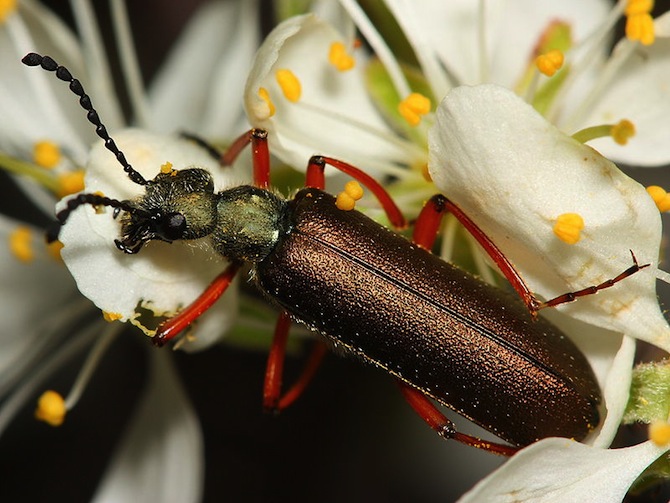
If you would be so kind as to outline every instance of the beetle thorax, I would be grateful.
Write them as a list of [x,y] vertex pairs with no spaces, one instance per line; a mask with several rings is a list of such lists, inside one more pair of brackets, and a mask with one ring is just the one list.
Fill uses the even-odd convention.
[[287,232],[286,215],[286,201],[268,191],[251,186],[239,186],[220,193],[217,205],[218,222],[216,229],[211,236],[212,243],[217,252],[230,259],[248,262],[258,262],[264,259],[276,245],[282,235]]

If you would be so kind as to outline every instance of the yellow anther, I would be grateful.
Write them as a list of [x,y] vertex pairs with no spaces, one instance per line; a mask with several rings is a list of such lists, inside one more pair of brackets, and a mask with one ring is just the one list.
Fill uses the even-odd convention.
[[123,314],[104,311],[102,311],[104,321],[111,322],[119,320],[124,316],[121,315]]
[[61,153],[58,145],[50,141],[38,141],[33,148],[33,161],[39,166],[49,169],[53,168],[58,165],[61,159]]
[[626,145],[629,139],[636,135],[636,131],[635,126],[630,120],[624,119],[618,123],[612,126],[610,134],[616,143],[622,145]]
[[58,261],[62,261],[61,252],[64,245],[59,241],[57,240],[47,244],[47,252],[50,257]]
[[50,390],[43,393],[38,400],[38,405],[35,414],[36,419],[43,421],[53,426],[59,426],[63,423],[66,412],[65,402],[62,396],[54,391]]
[[431,102],[429,98],[419,93],[411,93],[408,97],[401,101],[398,106],[398,110],[401,115],[411,126],[415,126],[419,124],[422,116],[431,111]]
[[16,259],[24,263],[28,263],[34,260],[35,255],[33,247],[33,238],[31,228],[24,226],[19,226],[9,235],[9,242],[10,250]]
[[654,201],[656,205],[660,212],[665,212],[670,211],[670,195],[662,187],[658,186],[650,186],[646,188],[648,193]]
[[563,66],[564,60],[563,52],[555,49],[540,55],[536,58],[535,63],[539,71],[545,75],[551,77]]
[[432,182],[432,177],[430,173],[429,168],[427,163],[423,163],[421,167],[421,173],[423,178],[428,182]]
[[336,198],[336,204],[335,202],[337,208],[343,211],[349,211],[354,209],[356,201],[348,194],[345,192],[340,192]]
[[638,41],[644,45],[649,45],[653,44],[655,37],[653,18],[651,16],[651,12],[654,6],[653,0],[629,0],[624,12],[627,18],[625,30],[627,38],[632,41]]
[[61,174],[58,178],[58,182],[59,188],[57,192],[57,196],[63,197],[82,191],[84,188],[84,170],[78,170]]
[[330,47],[328,58],[329,62],[339,71],[343,72],[352,69],[355,65],[355,59],[347,51],[345,45],[341,42],[333,42]]
[[556,222],[553,228],[553,231],[556,236],[564,242],[568,244],[576,244],[581,238],[580,232],[584,227],[584,221],[580,214],[572,213],[566,213],[560,215],[556,218]]
[[658,446],[665,446],[670,444],[670,423],[662,421],[657,421],[650,424],[648,430],[649,439]]
[[0,23],[5,22],[9,15],[16,11],[17,7],[17,0],[0,0]]
[[363,194],[363,189],[357,181],[353,180],[346,183],[343,191],[339,193],[336,199],[336,207],[341,210],[348,211],[354,209],[356,201],[362,198]]
[[291,70],[285,69],[276,70],[275,76],[276,80],[280,87],[286,99],[292,102],[297,102],[301,96],[301,85],[299,80]]
[[[104,214],[107,208],[103,205],[94,205],[93,207],[97,215],[98,214]],[[100,197],[104,197],[105,196],[103,192],[101,191],[95,191],[94,194]]]
[[163,164],[162,164],[160,168],[161,173],[166,174],[173,173],[173,171],[176,173],[176,170],[173,170],[173,164],[171,162],[167,162]]
[[624,11],[625,15],[628,16],[644,14],[649,14],[652,10],[654,6],[654,0],[628,0],[626,7]]
[[348,194],[352,198],[355,200],[360,200],[363,196],[364,192],[362,187],[357,181],[353,180],[346,183],[344,188],[344,192]]
[[265,118],[271,117],[275,114],[276,110],[275,106],[271,99],[269,94],[266,88],[260,87],[258,93],[259,97],[267,104],[268,108],[268,113]]

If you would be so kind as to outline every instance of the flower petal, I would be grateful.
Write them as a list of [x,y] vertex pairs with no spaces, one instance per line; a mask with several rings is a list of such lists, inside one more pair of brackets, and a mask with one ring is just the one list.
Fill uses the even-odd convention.
[[[450,1],[447,8],[445,2],[438,0],[422,2],[421,8],[417,10],[415,3],[405,0],[385,0],[416,51],[432,51],[455,79],[454,85],[490,82],[513,88],[529,63],[534,48],[543,32],[552,21],[561,20],[571,24],[574,37],[579,40],[592,31],[605,17],[610,7],[609,3],[601,0],[552,2],[539,2],[532,0],[512,1],[506,0],[486,1],[483,22],[487,48],[483,52],[480,47],[480,9],[484,3],[467,0]],[[430,55],[423,59],[431,60]],[[486,60],[482,62],[482,54]]]
[[177,376],[169,354],[165,352],[149,351],[151,363],[149,382],[129,426],[93,499],[96,503],[126,501],[181,502],[197,502],[201,500],[203,488],[204,468],[203,440],[196,415]]
[[[249,120],[254,127],[263,128],[269,131],[273,153],[294,167],[299,168],[307,165],[308,159],[314,154],[330,155],[349,162],[369,171],[399,164],[408,165],[426,155],[420,149],[394,135],[376,110],[366,90],[361,59],[364,55],[361,50],[355,50],[354,56],[357,60],[353,69],[339,72],[327,59],[332,42],[341,42],[349,48],[352,41],[346,40],[328,24],[312,15],[290,18],[272,31],[258,51],[245,90],[245,106]],[[301,92],[297,101],[291,101],[285,97],[277,80],[277,70],[290,70],[300,83]],[[265,89],[275,109],[274,115],[267,101],[258,94],[261,89]]]
[[527,502],[540,503],[576,501],[590,503],[622,501],[628,490],[639,474],[668,449],[647,442],[629,448],[608,450],[591,447],[566,439],[550,438],[536,443],[521,451],[500,468],[479,483],[458,501],[463,502]]
[[257,1],[210,2],[196,12],[151,86],[150,93],[152,130],[159,132],[196,131],[205,137],[229,139],[240,133],[246,122],[241,106],[244,87],[251,60],[258,45],[259,35],[257,25]]
[[[10,234],[16,230],[19,224],[0,216],[0,237],[5,244],[0,249],[0,262],[3,266],[3,278],[0,284],[0,317],[3,321],[3,328],[0,332],[0,345],[3,349],[0,353],[0,395],[27,369],[46,348],[53,351],[53,345],[58,339],[53,331],[54,325],[60,326],[58,321],[60,314],[72,313],[77,295],[76,287],[65,267],[57,261],[50,258],[39,244],[42,240],[41,232],[32,228],[35,259],[27,263],[20,262],[10,253],[9,246]],[[58,288],[44,288],[44,285],[58,285]]]
[[[595,100],[595,104],[591,111],[581,122],[581,127],[603,124],[615,123],[623,119],[628,119],[635,125],[636,133],[625,145],[619,145],[610,138],[595,139],[591,144],[604,155],[614,160],[634,166],[660,166],[670,164],[670,143],[668,139],[667,119],[670,114],[670,91],[667,84],[670,71],[670,37],[658,37],[653,45],[647,46],[624,39],[616,46],[609,65],[616,68],[615,73],[607,77],[608,85]],[[662,24],[670,24],[670,12],[655,21]]]
[[[655,275],[661,236],[661,226],[659,212],[643,187],[619,171],[615,165],[590,148],[566,136],[546,121],[533,109],[510,91],[495,86],[457,87],[438,107],[437,122],[430,135],[430,172],[436,186],[450,198],[484,230],[521,272],[532,290],[547,298],[601,283],[618,275],[632,265],[630,249],[641,263],[652,265],[611,288],[558,307],[568,314],[589,323],[647,341],[670,351],[670,329],[659,308],[655,292]],[[551,230],[558,215],[575,212],[581,215],[586,224],[579,243],[571,245],[559,240]]]
[[[228,263],[204,242],[194,245],[182,241],[171,244],[153,241],[136,255],[126,255],[117,250],[113,240],[119,237],[120,227],[109,208],[102,214],[87,206],[71,213],[70,218],[61,231],[60,238],[64,245],[62,256],[75,279],[80,291],[104,311],[118,315],[122,321],[135,320],[138,307],[148,309],[158,316],[170,316],[195,299],[216,275],[223,271]],[[214,178],[216,191],[231,184],[236,175],[229,170],[224,170],[201,148],[185,140],[169,136],[162,136],[138,130],[127,130],[115,135],[117,144],[133,167],[149,180],[155,176],[164,162],[172,162],[174,170],[195,166],[210,170]],[[140,195],[143,189],[129,180],[112,154],[100,142],[92,149],[85,185],[88,192],[100,191],[109,197],[120,199],[131,199]],[[205,316],[215,316],[216,335],[220,336],[232,323],[237,304],[235,288],[230,288],[223,297]],[[201,332],[204,319],[196,328],[197,334]]]

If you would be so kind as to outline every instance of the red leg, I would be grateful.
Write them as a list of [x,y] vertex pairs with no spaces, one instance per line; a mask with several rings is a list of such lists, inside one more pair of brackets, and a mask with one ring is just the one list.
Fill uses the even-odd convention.
[[275,330],[272,345],[268,357],[265,377],[263,397],[263,406],[266,411],[278,412],[289,406],[300,396],[314,376],[327,350],[326,345],[320,341],[317,342],[299,378],[285,394],[281,396],[281,389],[286,348],[291,321],[287,313],[283,312],[279,316]]
[[386,190],[375,179],[358,168],[339,160],[327,157],[319,156],[313,156],[310,160],[308,165],[305,186],[324,189],[325,185],[324,173],[325,165],[328,164],[356,179],[372,192],[379,201],[393,226],[398,229],[403,229],[407,227],[407,222],[400,210]]
[[512,446],[486,441],[473,436],[457,432],[453,423],[440,412],[437,408],[422,392],[397,379],[397,383],[403,396],[418,415],[435,431],[441,436],[447,440],[452,439],[467,445],[486,450],[497,455],[511,456],[517,452],[519,448]]
[[235,161],[245,147],[251,143],[252,149],[253,179],[256,187],[265,188],[269,187],[270,168],[270,160],[269,149],[267,139],[267,131],[260,129],[251,129],[238,137],[231,145],[226,152],[220,155],[220,163],[224,166],[229,166]]
[[229,286],[240,267],[240,264],[232,263],[210,283],[204,292],[188,306],[176,315],[162,323],[158,328],[155,335],[152,339],[153,344],[160,347],[164,345],[192,323],[216,302]]
[[598,285],[592,286],[573,292],[566,293],[544,302],[540,301],[531,291],[516,269],[507,258],[483,231],[453,203],[441,194],[437,194],[428,201],[422,210],[416,222],[413,237],[415,243],[427,249],[432,247],[442,218],[445,213],[451,212],[484,249],[520,296],[534,317],[541,308],[551,307],[572,301],[579,297],[594,294],[599,291],[608,288],[650,264],[639,265],[631,250],[634,264],[629,268],[617,276]]

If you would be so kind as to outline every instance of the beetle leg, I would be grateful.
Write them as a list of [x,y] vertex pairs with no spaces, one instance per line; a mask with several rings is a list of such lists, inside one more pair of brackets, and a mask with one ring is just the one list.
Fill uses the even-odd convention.
[[263,403],[264,409],[269,412],[278,412],[289,406],[300,396],[314,376],[327,350],[326,345],[320,341],[316,343],[300,377],[284,395],[280,397],[286,346],[291,322],[287,312],[282,312],[277,321],[272,344],[268,357],[264,384]]
[[321,156],[313,156],[309,161],[307,169],[305,186],[321,189],[325,188],[324,170],[326,163],[357,180],[372,192],[378,200],[388,217],[393,226],[398,229],[403,229],[407,227],[407,222],[401,211],[390,195],[383,187],[383,186],[372,177],[361,170],[345,162],[333,158]]
[[639,265],[634,254],[630,251],[633,261],[633,265],[615,277],[597,285],[590,286],[574,292],[569,292],[558,296],[545,302],[540,301],[531,291],[517,270],[490,238],[457,206],[441,194],[436,194],[425,204],[415,224],[413,239],[415,243],[427,249],[432,248],[442,217],[448,212],[452,213],[464,227],[477,241],[487,253],[520,296],[534,317],[540,309],[574,301],[578,297],[594,294],[599,291],[610,287],[651,264]]
[[440,412],[434,404],[423,393],[400,380],[396,380],[402,394],[409,404],[420,417],[435,431],[442,437],[447,440],[452,439],[467,445],[485,450],[498,455],[511,456],[515,454],[520,448],[488,441],[456,431],[454,424]]
[[152,340],[153,344],[160,347],[164,345],[192,323],[202,314],[214,304],[229,286],[240,267],[239,263],[232,263],[211,282],[202,294],[197,298],[188,306],[173,317],[160,324]]
[[547,301],[541,303],[539,308],[551,307],[565,303],[571,302],[575,300],[579,297],[595,294],[599,291],[613,286],[620,281],[634,274],[640,270],[651,265],[649,264],[640,265],[631,249],[630,251],[633,261],[633,265],[615,277],[607,280],[597,285],[590,286],[574,292],[565,293]]
[[181,136],[191,140],[208,151],[211,156],[218,160],[222,166],[231,166],[247,145],[251,144],[252,152],[253,176],[254,184],[260,188],[267,188],[269,185],[270,171],[270,162],[269,149],[267,139],[267,131],[262,129],[252,129],[237,137],[225,152],[221,152],[205,140],[198,136],[187,133],[182,133]]
[[521,297],[531,313],[535,316],[542,303],[536,298],[518,272],[507,258],[486,234],[457,206],[442,194],[436,194],[425,204],[416,222],[414,232],[414,239],[416,243],[430,250],[435,239],[442,217],[448,212],[454,215],[457,219],[482,247],[496,264],[500,270]]

